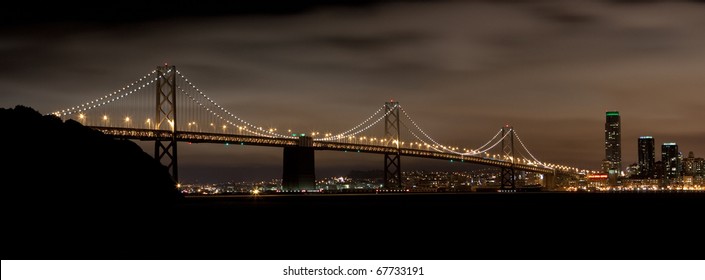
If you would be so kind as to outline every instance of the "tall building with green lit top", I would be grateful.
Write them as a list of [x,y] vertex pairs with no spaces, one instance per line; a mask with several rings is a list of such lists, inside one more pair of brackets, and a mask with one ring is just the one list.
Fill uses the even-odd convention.
[[621,168],[621,129],[620,116],[618,111],[606,111],[605,134],[605,159],[609,162],[608,169],[604,171],[609,174],[609,180],[612,185],[616,184],[617,178],[620,174]]

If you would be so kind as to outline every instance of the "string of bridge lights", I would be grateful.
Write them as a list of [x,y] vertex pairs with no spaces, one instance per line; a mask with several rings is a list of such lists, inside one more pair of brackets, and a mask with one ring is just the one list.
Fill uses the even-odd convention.
[[[362,126],[366,123],[368,122],[383,110],[385,106],[381,106],[378,110],[371,115],[364,121],[352,128],[344,132],[336,134],[335,136],[331,136],[317,139],[314,140],[321,141],[332,141],[341,139],[356,135],[359,132],[351,134],[349,133],[357,129]],[[379,122],[380,119],[389,114],[389,112],[386,114],[375,122],[375,123]],[[369,126],[364,129],[367,129],[371,126]]]
[[[500,135],[502,131],[501,129],[487,142],[483,145],[475,149],[470,150],[474,152],[460,152],[449,149],[439,143],[431,137],[422,129],[420,127],[400,105],[401,110],[407,119],[413,124],[415,128],[419,131],[428,139],[437,146],[431,145],[422,139],[408,127],[404,125],[411,134],[417,139],[423,143],[427,146],[432,148],[437,151],[442,152],[442,150],[437,149],[436,146],[441,147],[444,151],[464,156],[471,156],[485,153],[490,150],[497,146],[501,141],[505,139],[509,133],[506,134],[495,142],[489,148],[484,148],[491,143]],[[523,148],[524,148],[534,161],[544,166],[548,166],[540,162],[533,154],[532,154],[521,140],[515,130],[511,128],[510,133],[513,132],[516,136]]]
[[400,105],[400,109],[406,117],[422,134],[432,142],[443,149],[449,152],[458,154],[457,153],[457,152],[447,148],[443,145],[439,143],[434,139],[431,137],[422,129],[420,127]]
[[[297,137],[281,134],[270,131],[265,130],[261,127],[256,126],[238,117],[216,103],[193,84],[179,71],[177,69],[176,73],[195,90],[199,94],[213,105],[219,109],[228,116],[233,118],[242,123],[249,126],[255,130],[263,131],[265,133],[269,133],[269,135],[256,133],[260,136],[269,137],[276,137],[293,139]],[[205,108],[221,119],[226,121],[223,117],[217,114],[202,104],[198,104]],[[238,126],[230,122],[229,122],[232,126]]]
[[[147,79],[157,71],[153,69],[153,71],[133,82],[120,89],[109,94],[89,102],[84,103],[80,105],[69,108],[59,111],[54,112],[53,114],[59,117],[66,116],[71,114],[83,112],[109,104],[122,98],[126,97],[135,92],[149,85],[157,80],[158,78],[151,79],[147,82],[117,97],[117,95],[139,83]],[[167,73],[171,71],[171,69],[167,71]]]
[[487,146],[488,145],[497,137],[501,134],[502,130],[501,128],[490,140],[483,145],[479,147],[476,149],[474,150],[480,150]]
[[500,129],[497,134],[493,137],[486,143],[480,147],[472,150],[476,152],[460,153],[456,152],[456,154],[459,154],[465,156],[469,156],[481,154],[485,153],[490,150],[497,146],[508,134],[506,134],[501,138],[497,140],[494,144],[487,148],[483,150],[483,148],[490,144],[501,132],[502,130]]
[[[438,152],[442,152],[444,151],[465,156],[475,155],[484,153],[498,145],[506,136],[506,135],[500,139],[493,145],[483,150],[482,149],[494,141],[501,132],[501,129],[485,144],[474,150],[476,152],[462,153],[449,149],[437,142],[421,129],[415,121],[410,117],[408,113],[404,112],[406,117],[412,122],[412,124],[428,138],[432,140],[436,145],[429,144],[419,136],[404,123],[406,122],[401,122],[404,127],[418,140],[428,147]],[[364,128],[354,132],[349,133],[367,123],[380,113],[384,106],[383,106],[370,116],[364,121],[356,126],[342,133],[327,137],[313,139],[317,141],[327,141],[343,139],[354,136],[372,127],[381,121],[393,111],[391,110],[387,111],[387,112],[368,125]],[[394,106],[398,106],[403,110],[399,104]],[[443,150],[436,148],[440,146]]]
[[430,144],[423,140],[414,132],[403,122],[400,123],[418,140],[426,146],[433,149],[438,152],[444,152],[441,150],[436,148],[436,146]]
[[375,125],[384,119],[393,111],[391,110],[388,111],[375,121],[364,128],[357,131],[353,133],[348,135],[347,137],[351,137],[356,135],[362,132],[367,130]]
[[387,117],[397,105],[391,109],[386,112],[376,120],[370,124],[366,126],[366,127],[352,133],[348,133],[354,129],[358,128],[366,123],[385,107],[383,105],[376,113],[371,116],[365,121],[354,128],[349,130],[344,133],[332,137],[324,138],[318,138],[313,140],[318,141],[325,141],[338,140],[355,136],[360,133],[365,131],[372,127]]
[[514,133],[516,137],[519,141],[519,142],[524,149],[535,162],[545,167],[548,166],[537,159],[533,155],[528,149],[523,142],[519,136],[515,131]]
[[[230,120],[226,119],[222,116],[216,112],[207,107],[206,105],[197,100],[190,94],[185,90],[179,86],[177,86],[177,89],[186,96],[200,106],[205,109],[216,117],[229,124],[234,127],[242,128],[245,132],[248,132],[257,136],[266,137],[270,138],[274,136],[270,135],[264,134],[248,129],[248,128],[243,126],[241,127],[237,125]],[[280,136],[281,135],[275,134],[276,136]],[[294,138],[292,137],[285,137],[288,138]],[[275,133],[269,132],[273,134]]]
[[[422,129],[420,127],[410,116],[404,109],[404,108],[400,106],[400,108],[403,113],[408,120],[413,124],[416,129],[420,131],[423,135],[433,143],[448,152],[460,155],[472,155],[481,153],[483,152],[473,153],[463,153],[452,150],[441,144],[431,137]],[[425,143],[426,142],[420,139],[419,140]]]
[[[491,146],[487,148],[486,149],[479,152],[480,153],[485,153],[490,150],[497,146],[500,143],[509,135],[510,135],[510,133],[506,133],[496,142]],[[510,129],[510,132],[514,130],[512,129]]]

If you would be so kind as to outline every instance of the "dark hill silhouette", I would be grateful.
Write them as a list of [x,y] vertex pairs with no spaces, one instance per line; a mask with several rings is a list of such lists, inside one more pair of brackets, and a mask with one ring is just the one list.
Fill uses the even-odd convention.
[[133,142],[126,140],[118,140],[86,127],[75,121],[71,120],[64,122],[53,116],[43,116],[30,108],[19,106],[13,109],[0,109],[0,122],[4,133],[2,150],[4,166],[9,166],[10,170],[4,179],[14,183],[5,193],[11,196],[2,196],[7,199],[16,200],[20,196],[31,195],[33,200],[43,199],[45,203],[52,203],[58,199],[71,201],[72,207],[97,202],[95,207],[106,208],[131,206],[139,208],[164,206],[174,202],[179,195],[174,182],[170,177],[166,168],[160,164]]
[[[136,233],[141,230],[143,235],[159,227],[159,221],[169,221],[174,207],[182,197],[178,191],[166,168],[129,140],[117,140],[70,120],[63,122],[55,116],[44,116],[29,107],[18,106],[13,109],[0,109],[0,122],[2,134],[0,138],[0,152],[3,169],[0,177],[5,228],[9,230],[9,239],[23,248],[15,248],[18,252],[32,248],[50,250],[56,246],[77,246],[84,249],[93,246],[83,242],[86,235],[100,235],[104,238],[115,239],[109,242],[93,244],[101,251],[108,246],[119,247],[127,242],[144,241]],[[6,243],[3,251],[13,248]]]

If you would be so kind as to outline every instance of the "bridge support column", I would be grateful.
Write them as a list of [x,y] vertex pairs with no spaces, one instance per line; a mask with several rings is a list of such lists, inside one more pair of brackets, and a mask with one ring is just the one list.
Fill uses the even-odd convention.
[[285,189],[315,189],[315,152],[313,146],[313,138],[305,136],[299,138],[299,145],[294,147],[284,147],[283,162],[283,179],[282,184]]
[[511,161],[510,167],[501,167],[501,182],[500,189],[516,189],[514,162],[514,133],[513,128],[506,124],[502,129],[502,152],[505,160]]
[[556,175],[554,170],[554,173],[547,174],[543,174],[543,184],[545,188],[550,190],[556,187]]
[[401,181],[401,173],[400,160],[400,156],[397,152],[397,154],[385,154],[384,159],[384,188],[402,188]]
[[400,128],[399,107],[399,103],[391,101],[392,102],[385,102],[385,138],[398,148],[395,153],[386,153],[384,156],[384,188],[401,188],[402,186],[401,172],[400,159],[401,159],[399,147],[400,147]]
[[516,185],[515,178],[515,172],[513,168],[509,167],[507,168],[501,168],[501,183],[500,188],[503,189],[515,189]]
[[162,127],[171,132],[169,137],[155,139],[155,159],[167,167],[174,181],[178,183],[178,171],[177,142],[176,133],[177,129],[176,112],[176,66],[157,66],[156,97],[156,113],[154,123],[154,129],[162,131]]

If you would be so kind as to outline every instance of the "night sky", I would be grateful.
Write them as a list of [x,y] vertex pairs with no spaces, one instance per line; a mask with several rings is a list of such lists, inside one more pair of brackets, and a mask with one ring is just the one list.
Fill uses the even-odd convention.
[[[236,115],[261,126],[300,131],[340,132],[357,124],[391,98],[397,100],[433,138],[453,146],[476,147],[485,143],[503,124],[512,124],[539,160],[598,170],[604,155],[604,111],[619,110],[622,117],[623,167],[636,162],[637,136],[654,135],[659,153],[662,142],[677,142],[683,154],[705,155],[705,3],[684,1],[258,1],[254,4],[219,4],[213,1],[174,2],[167,7],[128,1],[95,8],[63,2],[54,6],[3,8],[0,29],[0,107],[30,106],[46,114],[106,95],[165,63],[174,64],[208,95]],[[180,145],[181,178],[185,181],[208,181],[276,178],[281,176],[281,149],[261,147],[227,147],[206,144]],[[317,152],[317,177],[347,174],[350,169],[370,170],[383,168],[381,155],[347,155],[337,152]],[[430,169],[459,170],[469,168],[440,161],[402,158],[404,169]],[[151,142],[143,145],[150,153]],[[60,7],[68,12],[55,12]]]

